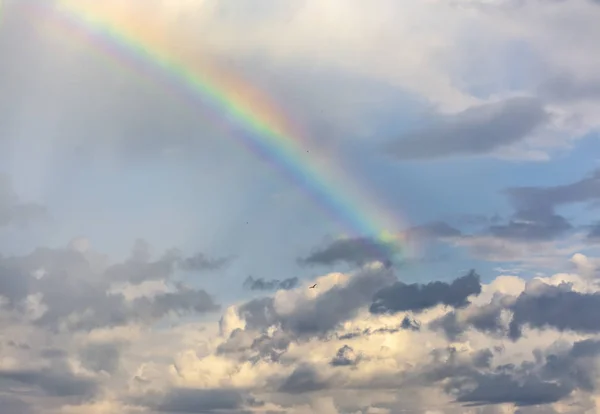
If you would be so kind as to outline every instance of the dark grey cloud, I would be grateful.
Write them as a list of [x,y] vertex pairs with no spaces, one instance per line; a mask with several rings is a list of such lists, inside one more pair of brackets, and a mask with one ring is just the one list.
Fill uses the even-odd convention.
[[442,117],[429,126],[422,129],[407,133],[386,146],[386,152],[401,160],[412,160],[431,159],[452,156],[486,154],[500,148],[508,146],[524,139],[536,129],[546,123],[549,117],[541,101],[533,98],[523,97],[518,97],[499,102],[472,107],[453,116]]
[[67,358],[68,354],[65,350],[56,348],[45,348],[40,351],[40,355],[44,358],[49,359],[63,359]]
[[[466,406],[473,406],[493,404],[500,404],[511,403],[517,406],[530,406],[557,402],[570,395],[573,390],[570,386],[550,381],[545,381],[534,375],[526,375],[516,378],[512,375],[501,373],[475,376],[473,379],[477,381],[474,389],[467,391],[462,391],[455,401],[469,404]],[[459,386],[458,380],[454,378],[450,382],[450,386]]]
[[600,241],[600,223],[594,224],[596,225],[591,226],[590,230],[587,236],[589,240],[594,241]]
[[99,344],[91,344],[86,346],[79,351],[79,357],[84,367],[96,372],[104,371],[110,374],[114,373],[118,370],[120,361],[120,347],[118,344],[110,343],[101,343]]
[[[150,323],[166,316],[170,313],[208,312],[218,310],[218,306],[206,291],[187,288],[181,284],[175,283],[171,292],[160,293],[152,297],[139,297],[129,301],[122,293],[111,291],[111,281],[130,281],[137,283],[143,280],[160,278],[169,279],[172,266],[160,262],[150,263],[129,261],[109,267],[107,270],[95,266],[83,253],[69,249],[53,249],[39,248],[27,256],[0,258],[0,295],[8,298],[7,305],[14,310],[26,312],[24,300],[28,295],[41,294],[43,303],[46,308],[45,312],[33,321],[35,325],[56,329],[86,330],[99,327],[124,325],[130,322]],[[45,272],[39,279],[32,275],[41,269]],[[78,314],[79,318],[67,319],[74,314]]]
[[10,347],[16,348],[22,350],[30,350],[31,348],[31,346],[25,343],[18,342],[12,341],[14,340],[9,340],[6,344]]
[[187,413],[191,414],[210,413],[238,413],[245,401],[244,395],[240,391],[232,389],[203,389],[181,388],[170,389],[165,395],[149,394],[137,402],[148,407],[157,412],[166,413]]
[[397,333],[403,330],[418,331],[422,328],[419,322],[415,320],[410,318],[409,316],[405,316],[402,321],[398,326],[394,327],[387,327],[375,329],[367,328],[361,331],[348,333],[342,335],[336,334],[336,337],[341,340],[345,340],[352,339],[364,336],[368,336],[372,335]]
[[253,331],[238,329],[234,330],[226,341],[217,347],[217,355],[235,355],[241,361],[249,361],[255,363],[259,361],[270,362],[278,362],[282,356],[287,350],[292,341],[289,335],[281,330],[276,330],[270,335],[266,333],[257,334]]
[[[450,312],[436,320],[432,321],[429,326],[431,329],[443,331],[449,340],[458,340],[467,330],[472,328],[491,335],[508,336],[513,340],[518,340],[522,335],[522,329],[526,326],[535,329],[555,329],[559,331],[571,331],[581,333],[593,334],[600,333],[600,323],[596,316],[600,309],[600,293],[583,293],[574,291],[571,284],[563,283],[557,286],[547,284],[539,280],[534,282],[534,287],[530,287],[516,297],[508,295],[496,294],[488,305],[471,307],[467,316],[459,318],[456,311]],[[505,310],[512,313],[508,328],[501,320],[501,313]]]
[[335,329],[339,324],[354,317],[359,309],[372,301],[375,294],[384,287],[391,285],[396,279],[391,270],[383,268],[372,270],[364,270],[353,276],[347,284],[333,287],[312,300],[306,302],[299,306],[291,313],[281,315],[279,319],[283,329],[299,335],[319,335]]
[[505,192],[515,207],[520,211],[528,211],[532,210],[536,211],[551,210],[562,205],[577,203],[585,203],[600,200],[600,169],[597,169],[581,179],[575,182],[568,184],[554,186],[538,187],[529,186],[508,188]]
[[516,212],[513,217],[507,224],[489,226],[490,233],[496,237],[509,239],[532,240],[547,240],[556,238],[562,236],[574,228],[566,218],[547,209],[541,209],[537,210],[525,210]]
[[29,386],[42,391],[48,396],[63,397],[74,397],[80,399],[91,399],[98,391],[98,383],[90,378],[79,376],[72,373],[67,367],[62,366],[60,370],[57,366],[50,368],[45,368],[37,370],[17,369],[9,370],[5,369],[0,371],[0,379],[14,382]]
[[528,291],[521,293],[512,307],[513,314],[509,327],[509,335],[514,341],[522,336],[522,326],[528,326],[539,329],[552,328],[562,331],[574,331],[584,333],[600,333],[600,321],[596,316],[600,310],[600,293],[582,293],[574,291],[570,284],[564,283],[557,286],[549,285],[542,282],[537,282],[534,292]]
[[118,263],[113,265],[106,270],[106,275],[111,281],[120,282],[127,282],[133,284],[140,284],[147,281],[171,279],[177,269],[192,272],[214,271],[219,269],[230,263],[231,258],[209,258],[201,252],[189,257],[182,257],[182,253],[176,249],[167,250],[158,260],[151,260],[151,249],[147,242],[140,240],[136,240],[129,258],[122,263]]
[[277,279],[270,280],[266,280],[262,278],[258,278],[256,279],[249,275],[243,284],[244,288],[254,291],[282,290],[289,290],[294,288],[298,286],[299,280],[297,277],[294,277],[281,280]]
[[171,278],[178,262],[180,260],[178,252],[174,250],[165,252],[162,257],[154,261],[150,259],[150,248],[147,243],[141,240],[137,240],[135,244],[130,257],[122,263],[118,263],[111,266],[107,269],[105,273],[109,280],[117,282],[127,282],[133,284],[140,284],[147,281],[162,280]]
[[543,406],[566,399],[576,390],[593,393],[597,388],[596,379],[599,370],[593,361],[600,353],[600,341],[593,339],[586,339],[570,345],[563,343],[556,343],[545,350],[536,349],[533,353],[533,360],[516,364],[494,365],[494,352],[488,349],[483,349],[466,355],[452,347],[434,350],[431,354],[431,361],[408,377],[420,384],[442,383],[444,391],[454,397],[456,402],[469,406],[487,406],[501,404],[512,404],[518,407]]
[[291,394],[301,394],[311,392],[320,391],[329,388],[330,384],[326,379],[322,378],[316,368],[306,364],[304,364],[297,367],[282,383],[279,387],[278,391]]
[[470,380],[455,377],[451,379],[448,388],[459,393],[457,401],[475,405],[511,403],[517,406],[529,406],[552,403],[567,398],[575,389],[593,393],[597,388],[596,380],[598,372],[596,365],[593,361],[600,353],[600,342],[593,339],[586,339],[575,343],[568,347],[562,346],[558,349],[542,351],[538,350],[534,351],[535,360],[530,362],[524,362],[517,366],[512,364],[499,366],[487,371],[473,371],[469,374]]
[[12,414],[34,414],[37,412],[33,407],[33,406],[22,400],[16,397],[4,395],[0,395],[0,406],[4,412]]
[[[257,330],[261,330],[273,325],[279,323],[279,316],[274,307],[274,300],[271,296],[262,298],[254,299],[241,305],[238,310],[239,314],[245,321],[247,329]],[[219,323],[223,324],[223,317]]]
[[404,311],[421,311],[442,304],[455,307],[464,307],[469,303],[467,299],[472,295],[478,295],[481,291],[480,277],[473,270],[466,275],[457,279],[450,283],[437,281],[422,285],[418,284],[406,284],[399,281],[390,286],[384,287],[375,294],[373,302],[370,307],[370,312],[375,314],[386,313],[394,313]]
[[278,314],[274,306],[273,298],[268,297],[252,300],[240,306],[238,311],[241,317],[245,319],[247,329],[258,330],[263,330],[270,326],[278,325],[285,331],[297,336],[304,336],[321,335],[333,330],[336,326],[344,321],[352,319],[360,308],[370,303],[375,293],[383,287],[392,284],[396,279],[391,270],[386,268],[378,269],[364,269],[354,275],[346,284],[335,286],[311,300],[307,300],[297,307],[291,313]]
[[201,271],[208,271],[217,270],[222,268],[230,263],[234,259],[230,257],[222,258],[212,258],[208,257],[202,253],[198,253],[193,256],[182,259],[179,261],[179,265],[183,270],[200,272]]
[[470,328],[492,335],[502,335],[506,333],[501,318],[501,312],[505,309],[509,309],[512,303],[512,297],[507,295],[495,294],[490,303],[482,306],[470,307],[468,316],[459,318],[456,311],[452,311],[430,323],[429,328],[436,330],[438,329],[443,331],[449,340],[454,341],[458,339]]
[[330,365],[335,367],[356,366],[360,362],[361,356],[356,354],[353,348],[347,345],[345,345],[339,349],[336,354],[334,358],[330,361]]
[[0,296],[8,301],[8,306],[14,308],[28,296],[34,282],[34,278],[28,273],[15,266],[14,260],[0,259]]
[[[401,248],[398,244],[392,241],[387,241],[379,240],[367,237],[359,237],[357,238],[339,239],[321,248],[314,250],[311,254],[304,258],[299,259],[300,263],[306,265],[334,265],[338,263],[347,263],[352,265],[361,266],[367,263],[377,261],[381,262],[389,266],[400,256]],[[461,231],[442,221],[436,221],[409,228],[404,232],[404,236],[410,238],[416,238],[422,240],[433,240],[441,238],[457,237],[461,235]],[[404,259],[403,263],[410,262]]]
[[145,297],[137,298],[133,301],[132,310],[132,314],[144,320],[159,319],[171,312],[182,313],[205,313],[219,310],[220,306],[216,304],[211,296],[206,291],[193,289],[177,283],[177,290],[173,292],[160,293],[152,298]]
[[323,248],[315,250],[305,258],[299,259],[299,263],[307,265],[333,265],[342,262],[360,266],[366,263],[375,261],[388,262],[398,253],[394,244],[366,237],[359,238],[353,238],[336,240]]
[[515,210],[510,220],[504,224],[495,224],[488,227],[488,232],[492,235],[500,238],[530,241],[555,239],[563,236],[575,228],[565,217],[554,211],[560,206],[577,203],[592,203],[600,200],[600,170],[596,170],[587,176],[573,183],[561,185],[544,187],[514,187],[504,190]]
[[40,204],[32,202],[22,202],[12,186],[11,182],[7,176],[0,173],[0,227],[6,226],[11,224],[22,226],[27,224],[34,220],[44,219],[48,217],[48,213],[46,208]]
[[[600,78],[577,79],[574,75],[563,74],[546,80],[538,88],[538,95],[545,100],[555,102],[566,102],[595,101],[600,99]],[[594,3],[600,4],[600,0],[590,0]]]

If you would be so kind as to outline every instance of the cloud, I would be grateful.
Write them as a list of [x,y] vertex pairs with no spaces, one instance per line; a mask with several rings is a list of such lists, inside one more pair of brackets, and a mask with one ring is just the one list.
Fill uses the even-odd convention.
[[558,208],[567,205],[597,202],[600,192],[600,173],[596,170],[573,183],[542,187],[526,186],[509,188],[503,191],[514,208],[514,212],[506,223],[495,223],[478,233],[456,237],[450,240],[452,244],[468,247],[472,254],[485,260],[526,263],[540,267],[554,266],[554,262],[563,260],[566,255],[571,256],[587,242],[594,241],[593,236],[594,227],[589,231],[587,239],[581,234],[581,228],[577,228],[563,216],[555,212]]
[[254,291],[259,291],[278,290],[280,289],[285,290],[289,290],[295,288],[298,284],[300,280],[296,277],[289,278],[282,280],[275,279],[273,280],[266,280],[262,278],[255,279],[251,276],[249,276],[244,282],[243,286],[247,289]]
[[378,291],[375,295],[374,300],[370,307],[371,313],[392,313],[404,311],[421,311],[442,304],[455,307],[462,307],[468,304],[467,298],[472,295],[478,295],[481,291],[480,277],[473,270],[470,273],[455,280],[450,284],[443,282],[432,282],[424,285],[414,284],[409,285],[401,282],[397,282],[391,286],[385,287]]
[[348,345],[344,345],[343,347],[338,350],[335,357],[330,361],[330,365],[337,367],[344,366],[354,366],[358,364],[360,360],[360,356],[355,354],[354,349]]
[[470,328],[500,337],[507,336],[516,342],[523,334],[523,327],[527,326],[536,329],[553,329],[561,332],[568,331],[582,333],[600,333],[600,326],[594,317],[594,309],[598,306],[600,295],[596,292],[587,292],[574,289],[573,282],[562,279],[557,279],[561,283],[550,283],[546,280],[534,279],[527,284],[525,290],[517,296],[502,294],[496,294],[488,304],[477,306],[472,306],[468,309],[451,311],[430,324],[431,329],[442,329],[450,340],[456,340]]
[[84,253],[71,249],[56,249],[40,248],[25,256],[0,258],[0,296],[6,298],[8,308],[25,314],[28,302],[36,301],[36,314],[27,314],[33,324],[60,330],[84,330],[100,327],[125,325],[129,323],[157,321],[172,313],[201,313],[214,311],[219,308],[210,295],[202,290],[191,289],[180,283],[176,283],[171,288],[151,296],[137,296],[129,299],[122,293],[114,289],[114,282],[127,283],[137,285],[144,281],[156,279],[167,281],[171,278],[172,266],[162,261],[152,263],[141,259],[136,261],[129,259],[123,263],[110,265],[98,265],[93,258],[93,253]]
[[109,279],[114,282],[125,282],[133,284],[140,284],[144,282],[171,279],[177,269],[189,272],[203,272],[214,271],[222,268],[231,262],[232,258],[209,258],[201,252],[189,257],[183,257],[182,253],[176,249],[172,249],[164,252],[162,256],[156,260],[152,260],[152,256],[150,247],[144,240],[136,240],[129,258],[122,263],[118,263],[111,266],[106,270],[106,274]]
[[[535,405],[542,405],[547,413],[573,403],[590,404],[596,394],[597,362],[600,357],[593,307],[598,288],[593,279],[572,274],[558,275],[529,282],[517,277],[498,277],[485,284],[474,271],[454,281],[412,285],[398,281],[392,269],[373,264],[348,274],[330,273],[296,287],[230,306],[222,315],[220,329],[213,320],[157,326],[154,318],[142,318],[127,326],[102,326],[84,331],[61,331],[44,324],[33,324],[15,317],[26,311],[16,306],[0,316],[14,345],[2,345],[4,359],[0,363],[0,396],[4,387],[19,383],[37,397],[23,396],[23,404],[44,409],[48,396],[66,413],[116,411],[127,413],[139,411],[197,413],[279,412],[289,414],[316,412],[368,412],[377,409],[464,413],[473,408],[507,410],[516,405],[526,414],[534,414]],[[62,271],[92,282],[94,277],[84,272],[86,256],[77,251],[47,251],[35,264],[46,263],[47,272],[40,281]],[[75,302],[89,293],[71,280],[63,285],[65,298]],[[165,292],[141,293],[126,300],[133,303],[140,298],[149,301],[165,296]],[[73,317],[70,313],[59,316],[63,323]],[[318,283],[319,289],[306,289],[311,283]],[[187,307],[185,298],[177,301]]]
[[365,237],[356,238],[338,239],[321,249],[317,249],[305,258],[300,258],[299,263],[307,265],[325,265],[330,266],[341,262],[345,262],[359,266],[374,261],[390,261],[395,255],[395,247],[394,243]]
[[402,330],[406,330],[419,331],[421,327],[419,322],[410,318],[409,316],[405,316],[401,323],[397,326],[393,327],[384,327],[375,329],[367,328],[362,331],[347,333],[341,335],[337,335],[337,338],[341,340],[349,340],[363,336],[392,334],[398,332]]
[[[576,226],[556,211],[561,207],[580,204],[589,206],[598,201],[600,192],[600,172],[595,170],[575,182],[550,186],[524,186],[506,188],[503,193],[515,210],[506,221],[496,220],[488,226],[471,234],[462,234],[446,239],[450,244],[467,247],[473,255],[484,260],[519,263],[541,267],[553,267],[557,261],[564,261],[565,256],[571,256],[594,240],[594,225]],[[588,231],[587,238],[583,232]]]
[[0,378],[31,386],[37,387],[49,396],[64,397],[76,397],[86,399],[92,399],[98,390],[98,386],[97,382],[91,379],[76,375],[67,370],[61,371],[55,368],[53,369],[29,370],[10,369],[0,370]]
[[330,386],[326,380],[319,378],[319,374],[317,370],[309,365],[301,365],[294,370],[288,378],[286,378],[279,388],[279,391],[291,394],[299,394],[327,389]]
[[[323,247],[315,250],[306,257],[298,260],[301,265],[320,265],[331,266],[340,263],[346,263],[356,266],[361,266],[373,262],[380,262],[390,267],[395,261],[405,263],[416,260],[408,258],[399,259],[402,249],[399,245],[404,242],[396,240],[384,240],[367,237],[348,238],[338,239]],[[410,227],[396,235],[407,243],[429,241],[440,239],[459,237],[462,233],[457,229],[442,221],[434,221],[422,225]]]
[[434,221],[421,225],[412,227],[406,230],[405,233],[408,237],[413,237],[425,239],[429,238],[431,239],[455,237],[462,235],[461,231],[442,221]]
[[[322,124],[347,139],[373,139],[372,133],[361,134],[356,131],[380,131],[381,118],[373,115],[373,103],[388,99],[391,93],[409,97],[425,107],[432,106],[443,114],[439,123],[460,134],[450,134],[454,139],[440,141],[440,127],[431,127],[411,134],[437,139],[433,154],[420,153],[419,144],[408,138],[404,157],[432,157],[486,154],[512,143],[518,143],[535,124],[535,103],[521,105],[528,111],[518,112],[514,108],[533,98],[514,98],[513,75],[508,69],[515,60],[516,42],[527,51],[517,92],[521,95],[536,91],[538,80],[564,72],[577,79],[587,77],[580,72],[597,72],[598,62],[593,58],[596,10],[564,2],[555,7],[531,2],[521,7],[514,2],[471,2],[427,3],[412,0],[402,5],[384,2],[368,6],[336,0],[328,5],[312,0],[293,5],[289,2],[249,1],[242,8],[238,4],[209,1],[185,1],[167,5],[164,1],[132,2],[124,6],[114,0],[101,3],[84,1],[80,7],[127,22],[135,15],[155,36],[155,41],[184,61],[205,59],[231,70],[278,97],[285,112],[296,114],[301,124],[310,125],[311,135],[321,136]],[[6,41],[3,50],[10,62],[5,79],[7,102],[18,101],[16,114],[32,107],[47,110],[49,120],[73,115],[80,121],[58,128],[49,121],[43,139],[82,144],[94,159],[107,151],[125,152],[129,159],[177,150],[181,154],[198,156],[199,151],[187,151],[205,145],[207,140],[189,139],[191,131],[197,130],[200,124],[177,104],[164,98],[158,88],[138,88],[110,70],[110,66],[93,65],[94,46],[71,48],[51,37],[24,31],[20,26],[28,21],[26,13],[6,13]],[[6,122],[7,136],[40,135],[23,117],[15,116]],[[60,94],[62,105],[55,107],[39,103],[35,90],[27,84],[35,80],[36,85]],[[476,140],[471,137],[485,131],[485,119],[498,123],[514,114],[513,126],[500,136],[493,129]],[[546,135],[512,152],[542,153],[554,145]],[[584,110],[561,105],[555,110],[567,120],[579,117]],[[569,31],[580,47],[575,52],[561,33]],[[27,37],[27,46],[15,51],[10,42]],[[558,142],[569,144],[574,134],[559,132]],[[465,41],[476,20],[479,36]],[[49,79],[38,79],[35,67],[43,67]],[[356,82],[370,85],[358,97]],[[388,51],[403,50],[402,57]],[[73,88],[71,79],[77,79],[78,88]],[[63,61],[77,62],[65,68]],[[93,139],[97,134],[111,139]]]
[[460,338],[469,328],[473,328],[481,332],[491,335],[497,334],[500,336],[506,334],[505,324],[502,318],[504,310],[509,309],[511,304],[510,298],[503,295],[495,295],[489,303],[481,306],[473,306],[469,308],[468,312],[450,311],[442,317],[431,322],[429,327],[434,330],[439,329],[443,330],[449,340],[454,341]]
[[120,348],[118,344],[110,343],[93,343],[81,349],[80,356],[83,366],[93,371],[97,372],[104,371],[111,374],[117,371],[120,361]]
[[181,260],[179,264],[181,268],[187,271],[208,271],[217,270],[227,265],[231,262],[232,258],[218,258],[214,259],[206,257],[203,253],[198,253],[195,255]]
[[[293,292],[280,291],[274,298],[255,299],[240,306],[240,313],[244,318],[248,327],[252,329],[265,329],[271,326],[280,325],[284,331],[288,331],[296,336],[319,336],[332,330],[339,324],[354,317],[358,309],[371,301],[374,294],[384,286],[391,284],[395,278],[390,269],[374,267],[376,268],[366,268],[356,272],[344,282],[339,284],[331,284],[338,275],[332,274],[316,281],[322,291],[314,300],[297,291]],[[295,305],[290,309],[291,304]]]
[[49,217],[46,207],[34,202],[22,202],[14,190],[8,177],[4,174],[0,174],[0,227],[11,225],[17,225],[22,226],[34,221]]
[[592,226],[587,236],[588,238],[589,239],[593,241],[600,240],[600,223],[599,223]]
[[484,373],[476,372],[471,379],[477,381],[474,389],[467,390],[464,383],[456,379],[451,380],[452,386],[458,386],[460,390],[457,401],[478,405],[512,403],[520,407],[552,403],[568,397],[572,392],[578,389],[592,391],[596,388],[595,379],[598,369],[593,365],[588,365],[600,352],[599,341],[589,339],[576,342],[570,347],[548,351],[543,356],[541,351],[536,351],[536,362],[525,362],[517,366],[511,364],[497,367],[494,371]]
[[165,413],[187,413],[191,414],[202,413],[219,413],[228,412],[232,413],[240,408],[243,402],[242,394],[239,390],[216,389],[201,389],[175,388],[170,390],[164,395],[157,398],[157,396],[149,396],[148,400],[153,399],[158,400],[153,402],[149,401],[144,404],[150,408],[158,412]]
[[567,283],[554,286],[541,282],[532,282],[528,289],[519,296],[511,309],[513,313],[509,328],[509,334],[512,339],[518,339],[522,334],[522,327],[526,325],[532,327],[541,329],[551,327],[560,331],[570,330],[585,333],[596,333],[600,331],[600,325],[595,317],[595,309],[600,307],[600,293],[585,293],[574,291],[571,285]]
[[550,101],[561,102],[596,101],[600,98],[600,79],[595,78],[579,79],[571,75],[563,74],[562,75],[553,77],[543,82],[538,88],[538,94],[544,99]]
[[34,414],[35,412],[33,407],[22,400],[18,398],[9,396],[0,396],[0,404],[3,408],[3,409],[12,414]]
[[446,116],[434,122],[431,126],[408,133],[386,146],[386,151],[398,160],[412,160],[431,159],[452,156],[487,154],[495,150],[518,142],[524,139],[537,128],[545,124],[549,119],[549,114],[545,111],[541,102],[536,99],[523,97],[510,99],[495,103],[490,103],[470,108],[453,116]]
[[500,224],[489,226],[489,232],[495,237],[507,239],[532,240],[551,240],[564,235],[575,227],[564,217],[554,213],[547,207],[536,210],[521,210],[516,212],[512,217],[507,224]]
[[550,210],[563,205],[578,203],[587,203],[600,200],[600,170],[594,170],[585,177],[573,183],[553,186],[541,187],[515,187],[504,190],[510,200],[518,210],[526,211],[531,210]]

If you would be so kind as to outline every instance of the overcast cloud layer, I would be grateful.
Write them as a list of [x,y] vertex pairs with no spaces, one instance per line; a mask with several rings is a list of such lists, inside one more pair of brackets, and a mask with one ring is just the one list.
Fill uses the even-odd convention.
[[[600,145],[597,132],[600,124],[600,2],[592,0],[439,0],[325,0],[78,0],[74,4],[94,17],[102,14],[140,32],[190,66],[211,65],[236,78],[236,104],[250,98],[251,106],[228,115],[215,110],[189,86],[107,39],[72,25],[56,7],[68,0],[5,0],[0,11],[0,414],[249,414],[464,414],[600,413]],[[261,149],[252,139],[261,139],[238,115],[264,116],[268,100],[276,113],[296,127],[301,153],[288,158]],[[326,173],[312,178],[296,161],[307,158]],[[380,239],[360,231],[384,221],[390,226]],[[309,188],[331,188],[327,201]],[[360,203],[344,204],[350,190]]]

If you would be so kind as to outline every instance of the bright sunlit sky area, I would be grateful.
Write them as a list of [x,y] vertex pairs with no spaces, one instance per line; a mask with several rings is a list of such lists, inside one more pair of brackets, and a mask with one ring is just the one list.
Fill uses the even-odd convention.
[[600,1],[587,0],[5,0],[0,5],[0,414],[256,413],[319,414],[471,413],[475,414],[600,413],[600,341],[600,114]]

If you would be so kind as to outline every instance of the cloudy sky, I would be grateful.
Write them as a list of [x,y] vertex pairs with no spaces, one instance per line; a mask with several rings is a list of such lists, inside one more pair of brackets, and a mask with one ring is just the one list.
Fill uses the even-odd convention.
[[[600,2],[594,0],[93,0],[3,0],[0,17],[0,412],[10,414],[216,413],[325,414],[465,413],[482,414],[600,413],[600,142],[597,135],[600,124]],[[265,131],[209,99],[178,74],[157,64],[160,55],[205,84],[218,85],[220,75],[236,81],[227,99],[259,121],[264,101],[296,130],[282,133],[287,140],[302,137],[291,156],[263,155],[243,144],[248,137],[260,145],[270,142]],[[125,48],[123,33],[133,33],[138,48]],[[366,229],[387,232],[393,238],[376,238]],[[317,175],[304,176],[310,165],[319,166]],[[84,16],[104,23],[93,27]]]

